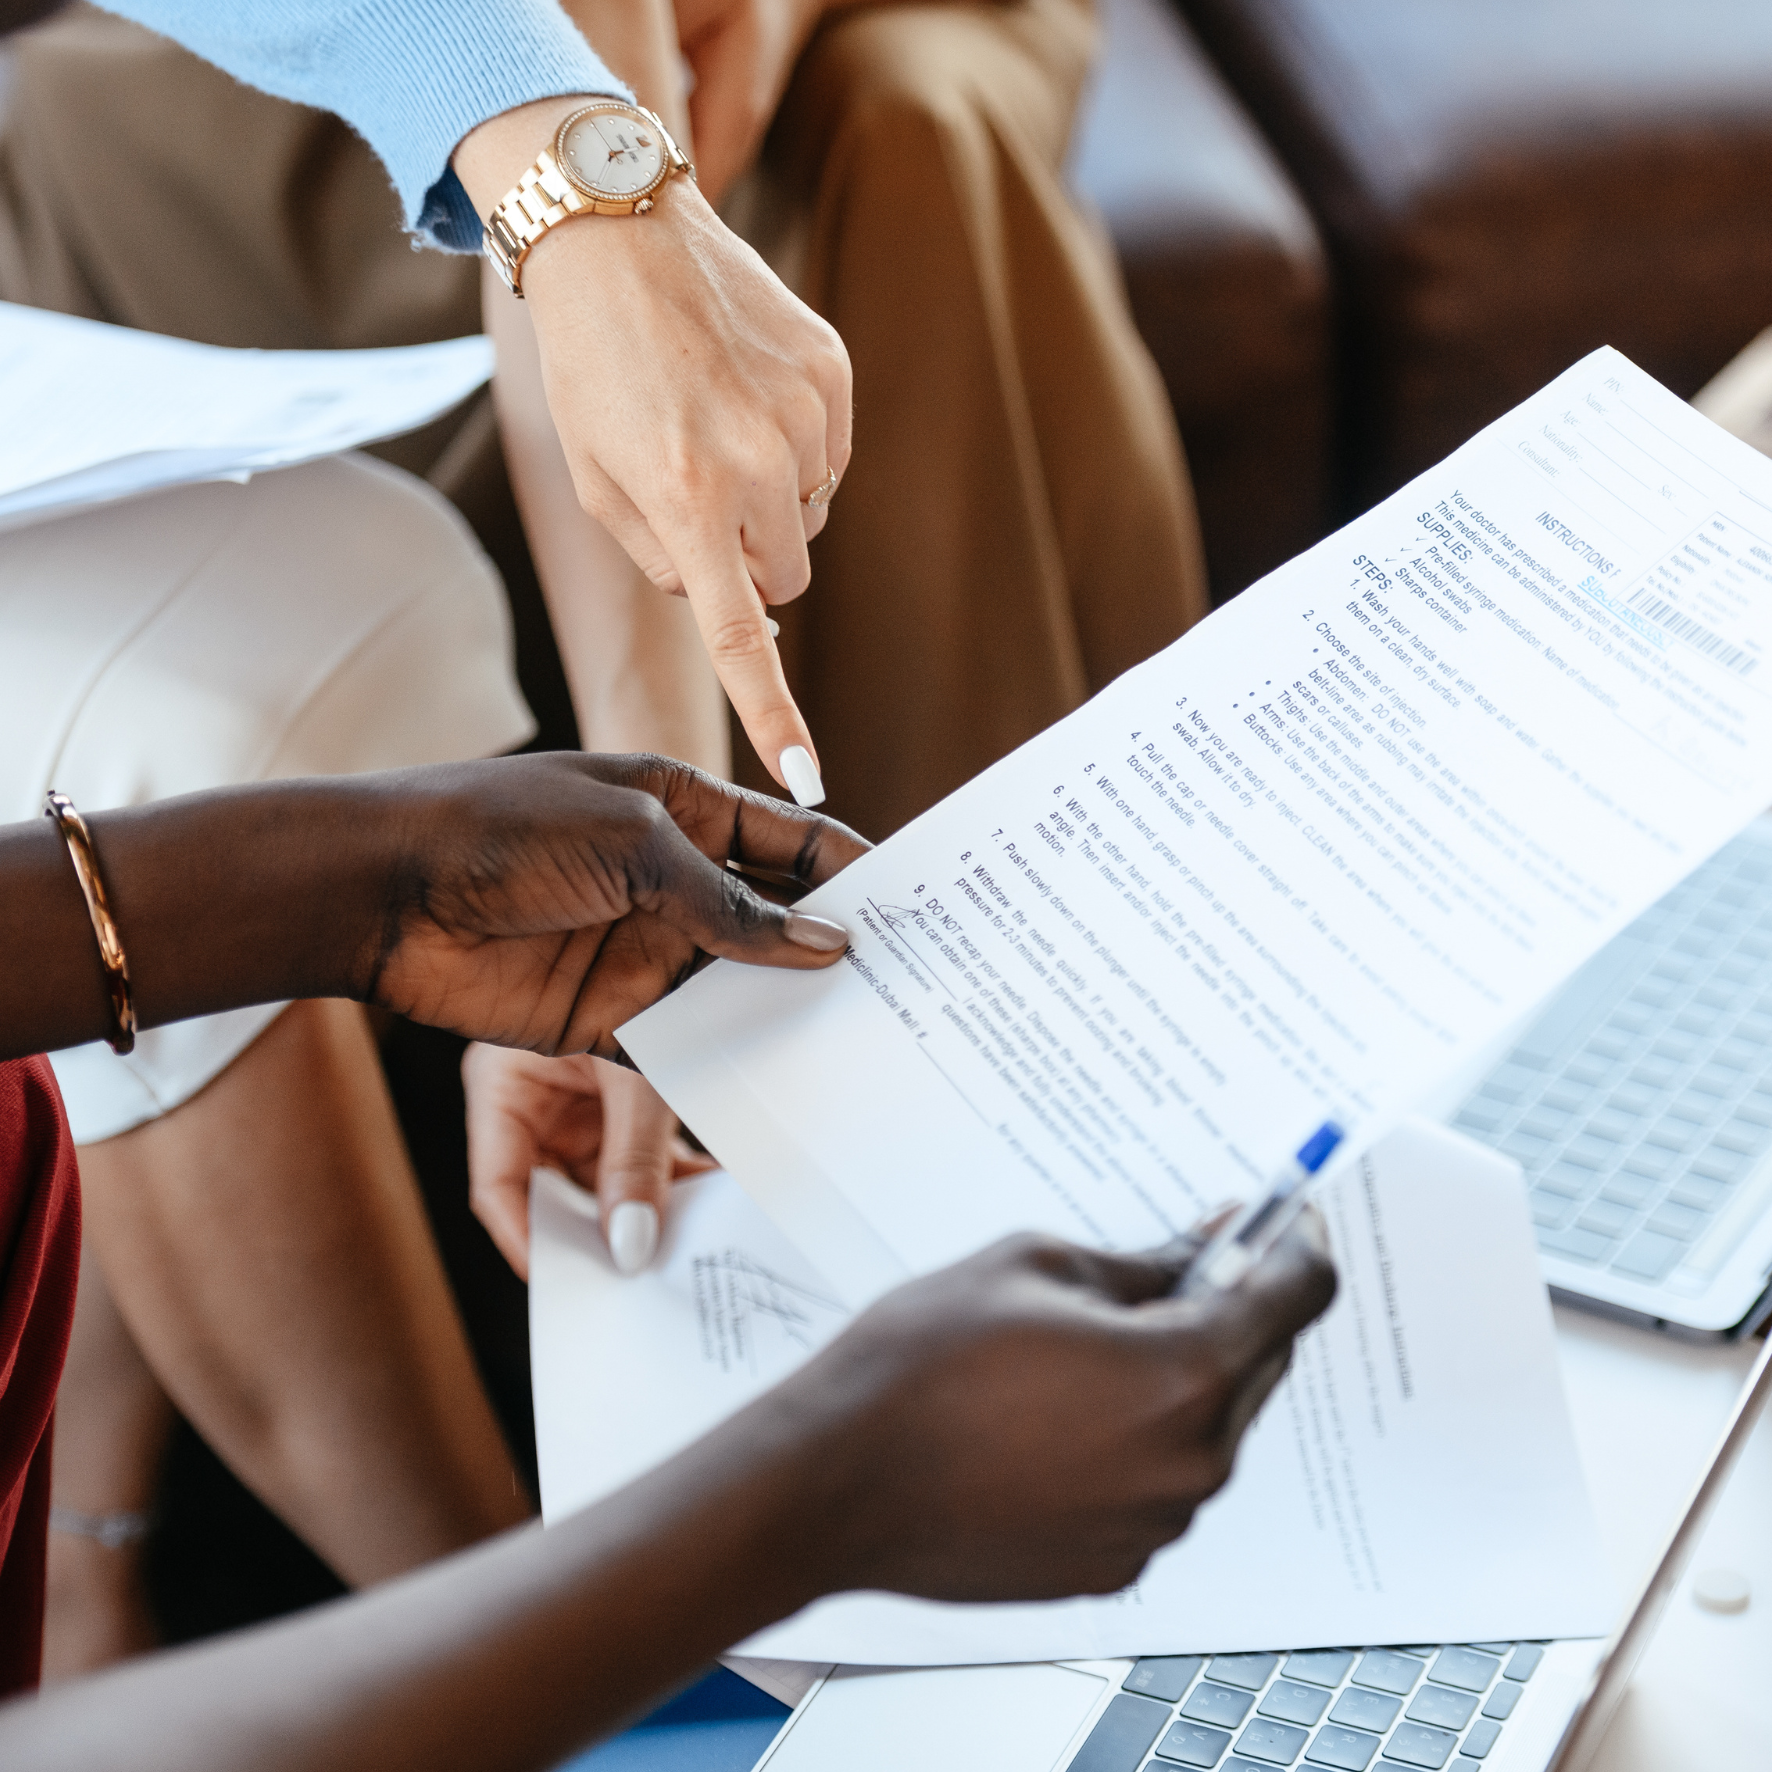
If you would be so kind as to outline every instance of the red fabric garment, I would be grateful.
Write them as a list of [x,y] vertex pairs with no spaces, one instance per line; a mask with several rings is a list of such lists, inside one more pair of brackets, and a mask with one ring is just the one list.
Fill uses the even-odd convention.
[[37,1685],[40,1671],[49,1501],[52,1411],[71,1332],[79,1260],[80,1203],[74,1147],[51,1068],[44,1057],[0,1062],[0,1697]]

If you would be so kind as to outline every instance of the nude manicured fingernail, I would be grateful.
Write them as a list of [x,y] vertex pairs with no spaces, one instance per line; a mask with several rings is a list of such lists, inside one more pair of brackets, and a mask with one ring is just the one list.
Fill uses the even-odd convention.
[[649,1203],[629,1200],[617,1204],[609,1215],[606,1234],[613,1262],[619,1272],[625,1275],[637,1274],[649,1264],[657,1248],[659,1237],[659,1218],[656,1208]]
[[771,637],[776,639],[780,634],[780,626],[773,618],[766,618],[766,627]]
[[800,807],[812,807],[821,803],[826,795],[819,772],[806,748],[798,744],[785,748],[779,755],[779,766],[786,785]]
[[1297,1219],[1298,1229],[1319,1256],[1328,1256],[1331,1251],[1325,1221],[1319,1209],[1312,1203],[1302,1209]]
[[807,914],[791,911],[786,918],[784,931],[790,941],[816,951],[833,952],[848,947],[849,938],[846,931],[836,923]]

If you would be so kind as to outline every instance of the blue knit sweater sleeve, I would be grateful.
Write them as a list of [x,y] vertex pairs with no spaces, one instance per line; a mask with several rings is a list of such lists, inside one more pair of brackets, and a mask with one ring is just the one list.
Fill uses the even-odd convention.
[[455,146],[476,125],[517,105],[552,95],[586,93],[634,96],[595,54],[555,0],[230,0],[101,0],[108,9],[173,39],[242,81],[276,96],[335,112],[353,126],[380,155],[402,200],[408,224],[448,250],[475,251],[482,241],[480,221],[448,162]]

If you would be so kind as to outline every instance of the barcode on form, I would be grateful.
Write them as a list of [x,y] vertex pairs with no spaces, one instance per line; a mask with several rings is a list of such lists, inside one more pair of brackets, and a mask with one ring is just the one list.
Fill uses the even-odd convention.
[[1626,599],[1628,605],[1664,627],[1722,665],[1744,676],[1752,672],[1759,661],[1753,654],[1728,642],[1721,636],[1655,594],[1651,587],[1643,586]]

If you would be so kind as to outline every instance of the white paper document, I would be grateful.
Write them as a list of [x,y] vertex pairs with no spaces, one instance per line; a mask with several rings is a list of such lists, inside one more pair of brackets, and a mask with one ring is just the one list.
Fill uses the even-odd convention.
[[[805,1661],[916,1665],[1330,1645],[1350,1642],[1518,1639],[1602,1633],[1611,1620],[1601,1556],[1557,1372],[1551,1323],[1515,1166],[1438,1126],[1409,1121],[1323,1193],[1342,1286],[1331,1313],[1301,1339],[1292,1371],[1249,1434],[1230,1486],[1125,1594],[1042,1604],[952,1605],[868,1593],[827,1599],[743,1645],[740,1653]],[[532,1198],[531,1347],[544,1516],[552,1522],[636,1479],[792,1370],[841,1328],[846,1316],[829,1287],[727,1175],[713,1174],[678,1189],[659,1266],[634,1280],[616,1276],[577,1190],[539,1177]]]
[[851,1315],[816,1271],[734,1182],[719,1171],[674,1186],[660,1252],[653,1266],[630,1280],[616,1274],[588,1195],[553,1171],[537,1170],[532,1183],[530,1293],[531,1365],[544,1516],[551,1521],[615,1490],[688,1445],[748,1400],[787,1375],[840,1330]]
[[492,374],[491,342],[479,336],[411,347],[348,351],[268,351],[219,348],[1,302],[0,306],[0,528],[171,485],[230,478],[312,460],[417,428],[466,398]]
[[1115,1248],[1160,1242],[1224,1197],[1249,1197],[1326,1117],[1343,1122],[1351,1157],[1434,1082],[1482,1048],[1772,798],[1772,463],[1700,417],[1614,351],[1597,352],[1383,504],[1282,568],[857,862],[805,902],[852,933],[846,961],[824,974],[783,973],[720,962],[619,1032],[624,1046],[674,1108],[852,1303],[1024,1225]]

